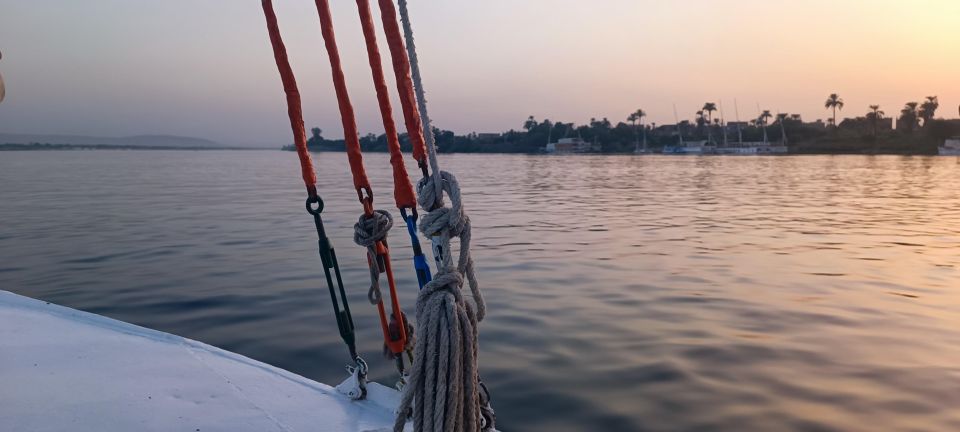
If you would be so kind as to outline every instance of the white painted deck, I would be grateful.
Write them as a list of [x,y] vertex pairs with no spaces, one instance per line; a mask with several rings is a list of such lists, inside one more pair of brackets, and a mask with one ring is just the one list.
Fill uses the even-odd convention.
[[331,387],[257,361],[195,341],[95,315],[0,291],[0,431],[96,431],[100,432],[123,431],[203,432],[226,431],[392,431],[393,409],[399,396],[396,391],[372,382],[369,387],[370,400],[353,402]]

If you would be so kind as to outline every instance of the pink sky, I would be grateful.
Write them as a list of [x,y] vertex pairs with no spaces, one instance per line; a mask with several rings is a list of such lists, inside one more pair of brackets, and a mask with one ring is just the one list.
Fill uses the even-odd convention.
[[[954,0],[892,1],[767,1],[503,0],[477,2],[410,0],[431,110],[438,126],[460,132],[519,129],[527,115],[582,124],[592,117],[608,117],[616,123],[638,107],[649,113],[648,122],[673,123],[672,103],[686,119],[706,101],[723,102],[728,120],[734,119],[733,100],[738,99],[741,118],[755,117],[758,103],[762,109],[802,114],[808,121],[828,116],[822,101],[836,91],[847,101],[842,116],[862,115],[870,104],[880,104],[888,114],[895,114],[904,103],[937,94],[941,102],[940,116],[956,117],[960,94],[960,2]],[[0,132],[117,135],[160,133],[206,137],[226,143],[273,145],[290,141],[280,82],[273,63],[259,3],[227,0],[140,2],[105,0],[92,2],[15,0],[0,16],[0,69],[7,81],[7,99],[0,107]],[[307,126],[320,126],[328,137],[342,136],[313,2],[308,0],[276,0],[281,26],[304,97]],[[341,49],[361,132],[382,132],[353,1],[332,1]]]

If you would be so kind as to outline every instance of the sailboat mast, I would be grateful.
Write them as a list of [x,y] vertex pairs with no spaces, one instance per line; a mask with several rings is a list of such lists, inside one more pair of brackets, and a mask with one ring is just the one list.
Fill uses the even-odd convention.
[[742,131],[742,130],[739,117],[738,104],[736,98],[735,100],[735,113],[737,125],[738,139],[738,144],[741,148],[743,146]]
[[728,148],[727,132],[727,128],[726,126],[722,98],[719,102],[720,115],[721,129],[723,136],[723,146]]
[[787,140],[785,132],[785,127],[784,122],[786,118],[786,114],[781,114],[778,109],[778,113],[777,117],[780,124],[781,132],[781,143],[782,147],[787,145]]
[[757,103],[757,108],[759,116],[760,119],[762,123],[763,133],[763,142],[764,146],[769,144],[767,132],[766,121],[760,108],[759,103]]
[[675,104],[673,104],[673,109],[676,125],[677,130],[679,139],[679,143],[681,147],[685,146],[682,134],[682,131],[680,123],[678,118],[677,109]]

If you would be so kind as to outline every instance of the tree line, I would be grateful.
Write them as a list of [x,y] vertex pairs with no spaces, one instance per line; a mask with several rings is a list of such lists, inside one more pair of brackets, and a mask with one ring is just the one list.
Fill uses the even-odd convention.
[[[522,122],[521,128],[497,133],[472,133],[461,135],[448,130],[433,128],[438,150],[445,153],[541,153],[547,143],[563,138],[578,138],[596,145],[601,153],[630,153],[641,147],[655,151],[665,146],[677,145],[682,137],[685,141],[705,140],[721,145],[735,145],[739,142],[767,142],[788,144],[792,153],[879,153],[934,154],[945,138],[960,135],[960,120],[935,119],[940,106],[938,96],[928,96],[922,102],[906,102],[894,120],[878,105],[869,105],[863,115],[839,120],[837,116],[846,106],[842,98],[834,92],[823,103],[829,115],[826,121],[805,122],[799,114],[773,113],[769,110],[760,110],[757,117],[741,122],[728,122],[716,102],[707,102],[695,113],[693,121],[683,120],[676,124],[660,125],[645,122],[647,112],[637,108],[615,123],[607,118],[592,118],[585,124],[537,119],[532,115]],[[321,128],[313,128],[307,146],[314,151],[342,151],[345,147],[343,139],[330,140],[323,137]],[[359,138],[363,151],[387,151],[387,140],[384,134],[368,134]],[[406,134],[400,134],[401,150],[410,151],[411,147]]]

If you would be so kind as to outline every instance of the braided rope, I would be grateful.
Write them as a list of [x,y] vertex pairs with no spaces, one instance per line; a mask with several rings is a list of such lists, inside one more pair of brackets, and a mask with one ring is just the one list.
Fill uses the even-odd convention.
[[[2,75],[0,75],[0,102],[4,101],[5,95],[5,87]],[[0,59],[2,59],[2,53],[0,53]]]
[[[432,174],[417,183],[418,203],[426,213],[421,218],[419,231],[433,239],[438,270],[432,281],[425,285],[418,295],[416,311],[418,336],[414,351],[414,360],[408,383],[404,390],[394,428],[395,432],[403,431],[408,414],[412,416],[415,432],[473,432],[492,427],[493,414],[479,378],[478,367],[478,323],[485,317],[486,309],[476,277],[471,252],[471,223],[463,208],[459,184],[452,174],[440,170],[436,153],[436,146],[426,103],[406,0],[399,0],[400,13],[418,106]],[[459,254],[455,267],[451,247],[451,238],[460,238]],[[473,300],[472,304],[464,299],[462,288],[465,281],[469,284]],[[445,192],[452,205],[445,207],[443,197]]]

